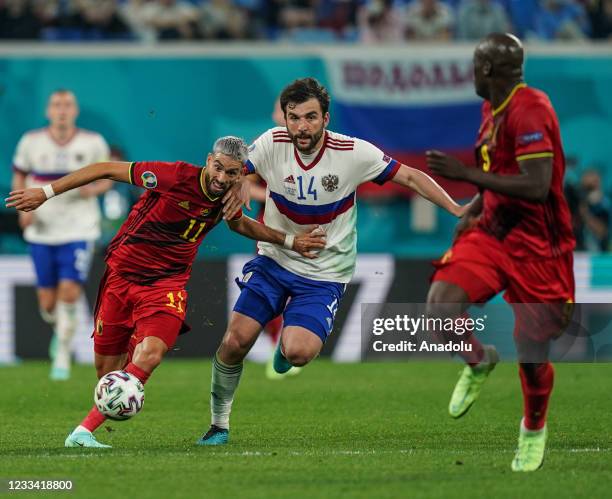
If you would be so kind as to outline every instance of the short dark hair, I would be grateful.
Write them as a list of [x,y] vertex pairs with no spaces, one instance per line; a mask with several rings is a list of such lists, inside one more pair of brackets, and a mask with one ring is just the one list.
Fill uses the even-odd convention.
[[286,117],[287,105],[291,102],[298,104],[303,103],[314,97],[319,101],[323,116],[328,112],[330,103],[330,97],[326,88],[322,85],[314,78],[310,77],[296,80],[286,87],[282,92],[280,98],[281,109]]

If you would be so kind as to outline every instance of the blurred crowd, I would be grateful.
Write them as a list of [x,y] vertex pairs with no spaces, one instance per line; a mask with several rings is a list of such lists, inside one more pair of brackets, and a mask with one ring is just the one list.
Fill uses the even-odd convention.
[[413,40],[427,41],[452,39],[475,40],[495,31],[510,31],[528,39],[547,41],[578,41],[590,39],[612,39],[612,0],[0,0],[0,38],[7,40],[140,40],[145,41],[168,40],[223,40],[260,39],[323,43],[338,41],[371,43],[389,43]]

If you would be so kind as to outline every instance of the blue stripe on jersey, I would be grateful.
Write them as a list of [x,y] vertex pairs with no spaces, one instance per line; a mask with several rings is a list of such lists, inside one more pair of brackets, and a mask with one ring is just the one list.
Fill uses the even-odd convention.
[[43,181],[56,180],[71,173],[72,172],[62,172],[46,173],[34,171],[33,171],[29,173],[38,180]]
[[341,214],[347,211],[354,206],[355,200],[355,191],[344,198],[336,202],[322,205],[304,205],[295,203],[287,199],[281,195],[271,191],[270,195],[280,213],[282,213],[295,223],[303,225],[308,224],[324,224],[329,223]]
[[396,173],[399,168],[400,164],[395,160],[391,160],[384,170],[375,178],[371,180],[376,184],[382,185],[388,180]]
[[247,174],[252,174],[256,172],[256,170],[254,164],[249,160],[247,160],[245,164]]

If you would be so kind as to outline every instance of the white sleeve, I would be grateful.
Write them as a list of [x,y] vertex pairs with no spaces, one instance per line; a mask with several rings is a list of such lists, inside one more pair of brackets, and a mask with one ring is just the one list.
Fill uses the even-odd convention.
[[272,163],[272,149],[273,139],[272,130],[268,130],[257,139],[251,145],[248,150],[248,159],[246,162],[246,169],[248,174],[255,173],[259,174],[265,181],[267,177]]
[[30,161],[28,152],[29,146],[29,140],[27,134],[22,136],[22,137],[18,143],[15,153],[13,157],[13,170],[26,174],[32,170],[32,166]]
[[370,143],[359,139],[355,139],[355,155],[358,166],[357,170],[359,177],[359,184],[372,181],[380,185],[393,178],[400,166],[399,162],[388,156],[381,150]]
[[92,162],[104,162],[110,160],[110,149],[105,139],[100,135],[98,137],[99,139],[96,145],[95,153],[93,159],[92,157]]

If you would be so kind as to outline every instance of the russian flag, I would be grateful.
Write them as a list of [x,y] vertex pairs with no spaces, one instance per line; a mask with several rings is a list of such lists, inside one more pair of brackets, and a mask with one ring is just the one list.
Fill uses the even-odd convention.
[[[386,49],[369,49],[358,56],[347,57],[340,52],[332,52],[325,57],[333,95],[333,116],[335,127],[339,132],[369,141],[400,162],[426,171],[424,152],[429,149],[438,149],[453,155],[470,165],[475,163],[473,148],[480,120],[481,99],[475,94],[470,50],[463,49],[429,48],[413,52],[401,51],[401,57]],[[455,197],[469,197],[476,190],[468,184],[436,179]],[[405,189],[390,183],[381,188],[370,184],[359,189],[359,193],[379,194],[394,191],[406,193]]]

